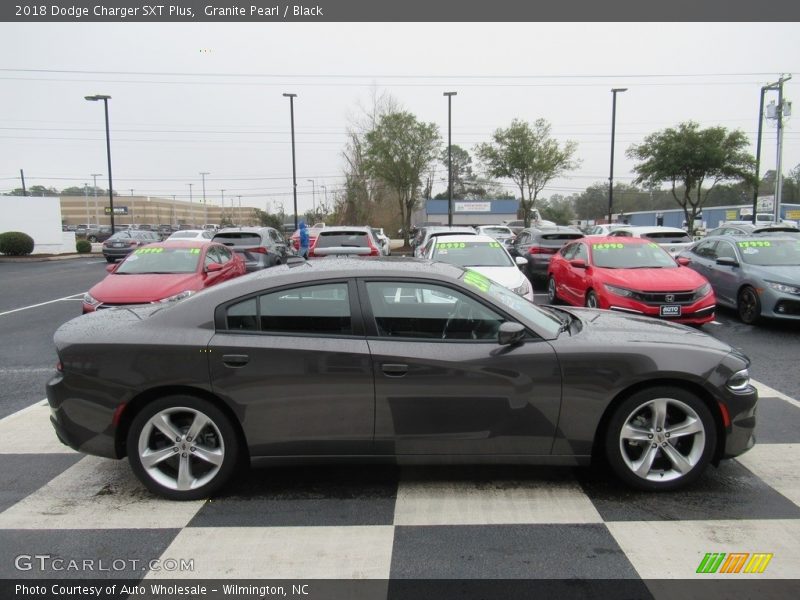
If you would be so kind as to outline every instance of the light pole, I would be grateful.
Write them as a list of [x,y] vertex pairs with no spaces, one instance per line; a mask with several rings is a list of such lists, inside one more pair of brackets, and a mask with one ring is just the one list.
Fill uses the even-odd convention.
[[133,225],[135,222],[135,202],[133,199],[134,193],[134,189],[130,189],[131,197],[131,224]]
[[608,222],[611,223],[612,219],[613,195],[613,182],[614,160],[615,125],[616,105],[616,97],[617,93],[627,91],[627,88],[614,88],[611,90],[612,94],[612,118],[611,141],[610,166],[609,185],[608,214]]
[[325,203],[326,207],[328,205],[327,188],[327,186],[325,185],[321,185],[321,187],[323,190],[324,191]]
[[312,183],[312,212],[314,216],[314,219],[316,219],[316,212],[315,191],[315,181],[312,179],[307,179],[307,181]]
[[295,151],[294,115],[293,106],[293,101],[297,94],[291,93],[283,93],[283,96],[290,98],[290,109],[291,131],[292,157],[293,179],[293,190],[294,212],[294,223],[295,231],[298,227],[297,202],[296,164]]
[[94,194],[94,199],[95,224],[99,226],[98,204],[97,197],[97,177],[103,174],[96,174],[92,173],[94,174],[90,174],[93,178]]
[[237,224],[241,227],[242,223],[241,214],[241,195],[237,195],[238,201],[238,207]]
[[448,97],[448,226],[452,226],[453,222],[453,189],[452,166],[452,139],[451,135],[452,131],[451,124],[451,106],[452,96],[457,95],[457,92],[444,92],[443,95]]
[[208,172],[200,172],[202,179],[203,202],[204,208],[204,218],[206,225],[208,222],[208,213],[206,199],[205,176],[211,174]]
[[91,221],[90,220],[89,210],[88,195],[88,184],[84,182],[84,190],[85,202],[86,216],[87,230]]
[[109,173],[108,177],[109,183],[109,196],[110,222],[112,234],[115,231],[114,226],[115,226],[113,200],[112,175],[111,162],[110,139],[109,125],[108,104],[108,100],[112,98],[108,95],[94,95],[90,96],[85,96],[85,99],[89,101],[97,101],[102,100],[104,104],[107,155],[108,169]]

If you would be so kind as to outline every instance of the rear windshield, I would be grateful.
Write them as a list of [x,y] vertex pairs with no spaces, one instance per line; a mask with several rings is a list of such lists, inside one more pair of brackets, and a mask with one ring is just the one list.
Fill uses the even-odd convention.
[[489,235],[495,234],[506,235],[510,235],[513,233],[506,227],[485,227],[481,229],[485,233]]
[[584,237],[582,233],[554,233],[552,234],[542,234],[540,239],[547,240],[560,240],[562,241],[578,239]]
[[515,264],[499,242],[449,242],[442,240],[435,244],[432,259],[464,267],[514,267]]
[[687,233],[675,232],[654,232],[652,233],[642,234],[643,238],[655,240],[659,243],[692,243],[692,238]]
[[230,247],[232,246],[249,247],[257,247],[261,245],[261,238],[258,234],[250,232],[228,232],[230,233],[215,234],[212,241],[220,243]]
[[368,234],[363,231],[345,231],[327,232],[323,230],[319,233],[316,244],[316,248],[339,247],[369,247]]

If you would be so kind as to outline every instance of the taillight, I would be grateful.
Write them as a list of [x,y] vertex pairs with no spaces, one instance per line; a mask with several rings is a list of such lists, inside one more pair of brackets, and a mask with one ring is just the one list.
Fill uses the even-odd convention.
[[528,251],[529,254],[555,254],[558,250],[554,248],[549,248],[538,246],[531,246]]
[[257,247],[253,248],[250,248],[246,250],[249,252],[253,252],[263,254],[267,254],[268,252],[267,248],[263,247]]
[[130,240],[129,243],[130,246],[137,246],[141,244],[136,240]]
[[63,372],[63,365],[61,361],[58,361],[56,364],[56,370],[59,372]]

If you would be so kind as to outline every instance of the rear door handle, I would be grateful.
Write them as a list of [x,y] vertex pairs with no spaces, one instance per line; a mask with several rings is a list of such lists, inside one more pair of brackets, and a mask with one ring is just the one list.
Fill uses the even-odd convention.
[[408,370],[408,365],[404,364],[396,364],[384,363],[381,368],[384,374],[389,377],[401,377],[407,374]]
[[245,355],[231,354],[223,355],[222,359],[225,366],[232,368],[240,368],[245,366],[249,361],[249,356]]

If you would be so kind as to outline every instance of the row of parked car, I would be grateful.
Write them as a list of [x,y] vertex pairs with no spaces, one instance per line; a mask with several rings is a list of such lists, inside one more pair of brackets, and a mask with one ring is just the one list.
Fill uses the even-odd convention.
[[555,226],[533,227],[514,232],[504,225],[472,227],[424,227],[415,237],[415,255],[482,269],[485,275],[521,293],[525,288],[510,275],[491,274],[485,256],[453,259],[455,255],[475,252],[474,247],[487,243],[486,233],[508,252],[507,264],[517,265],[529,282],[546,281],[549,301],[628,312],[698,326],[713,320],[717,303],[734,308],[743,322],[751,324],[762,318],[800,319],[800,230],[785,224],[754,225],[750,223],[734,222],[723,224],[698,242],[681,229],[668,227],[640,227],[621,225],[598,225],[585,234],[576,228]]

